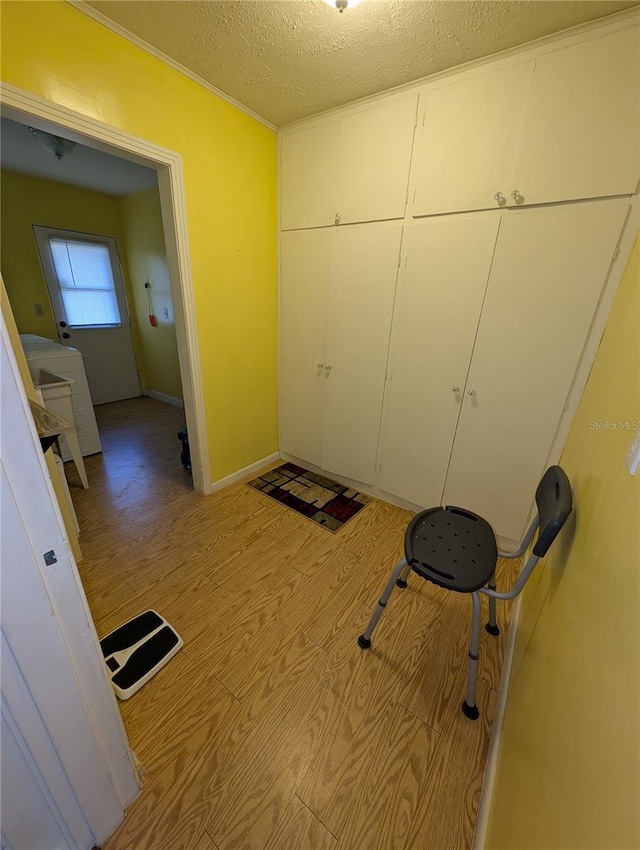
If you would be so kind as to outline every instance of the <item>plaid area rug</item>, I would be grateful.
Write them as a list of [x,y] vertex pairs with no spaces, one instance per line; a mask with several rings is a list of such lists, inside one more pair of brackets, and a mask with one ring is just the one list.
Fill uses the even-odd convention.
[[331,531],[336,532],[349,520],[374,499],[372,497],[291,463],[286,463],[265,473],[247,484]]

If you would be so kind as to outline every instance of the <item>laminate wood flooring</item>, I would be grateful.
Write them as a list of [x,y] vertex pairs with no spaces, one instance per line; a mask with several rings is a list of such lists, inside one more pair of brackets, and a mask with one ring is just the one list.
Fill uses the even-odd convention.
[[[146,608],[154,607],[174,625],[186,642],[182,651],[131,700],[119,704],[131,744],[146,770],[142,791],[103,850],[465,850],[471,845],[509,621],[509,604],[498,605],[501,636],[495,640],[483,631],[478,692],[481,719],[475,723],[462,716],[470,606],[469,597],[444,592],[413,575],[408,590],[394,592],[367,653],[355,644],[401,551],[408,512],[376,500],[334,536],[241,482],[206,498],[193,493],[190,476],[180,465],[176,430],[183,425],[183,412],[145,397],[96,408],[104,453],[85,460],[91,488],[83,491],[71,465],[66,466],[81,528],[81,576],[100,637]],[[505,561],[499,565],[498,587],[511,583],[515,564]]]

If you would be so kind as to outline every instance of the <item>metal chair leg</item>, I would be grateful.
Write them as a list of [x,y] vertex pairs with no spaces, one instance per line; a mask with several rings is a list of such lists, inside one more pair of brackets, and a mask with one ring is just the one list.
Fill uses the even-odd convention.
[[400,588],[405,589],[407,586],[407,578],[411,571],[411,565],[407,562],[405,568],[401,572],[395,584]]
[[358,645],[365,650],[371,647],[371,636],[384,609],[399,576],[407,565],[407,561],[403,558],[395,567],[387,584],[380,598],[377,606],[364,633],[358,637]]
[[[496,600],[493,596],[488,596],[489,612],[489,620],[485,627],[487,632],[493,636],[497,636],[500,634],[500,630],[496,622]],[[494,591],[496,590],[496,586],[495,571],[488,583],[488,588]]]
[[473,607],[471,633],[469,652],[468,677],[466,700],[462,703],[462,710],[466,717],[473,720],[479,718],[479,711],[476,705],[476,693],[477,671],[479,652],[479,635],[481,612],[481,601],[478,591],[472,593],[472,603]]

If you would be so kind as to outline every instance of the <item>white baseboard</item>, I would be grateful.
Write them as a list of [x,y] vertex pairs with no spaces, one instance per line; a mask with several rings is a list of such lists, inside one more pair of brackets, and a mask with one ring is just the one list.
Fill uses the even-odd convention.
[[224,488],[244,478],[249,476],[266,466],[282,458],[279,452],[274,453],[255,462],[231,474],[212,483],[210,492],[215,492]]
[[184,408],[184,400],[170,396],[161,392],[150,389],[143,389],[143,395],[147,396],[164,403],[180,408]]
[[492,728],[490,744],[484,774],[472,845],[472,850],[483,850],[485,844],[496,775],[498,758],[502,737],[505,710],[511,678],[515,645],[520,615],[522,596],[518,596],[513,608],[503,666],[500,688],[496,704],[496,710]]

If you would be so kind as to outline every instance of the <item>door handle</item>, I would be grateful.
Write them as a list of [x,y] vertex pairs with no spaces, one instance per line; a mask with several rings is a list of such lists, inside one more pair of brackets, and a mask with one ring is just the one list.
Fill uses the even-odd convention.
[[60,321],[59,324],[60,327],[65,328],[67,327],[67,323],[64,321]]
[[476,391],[474,389],[470,389],[468,392],[468,395],[472,397],[473,397],[476,395]]
[[70,338],[70,334],[66,332],[63,332],[61,335],[63,339],[68,339]]

